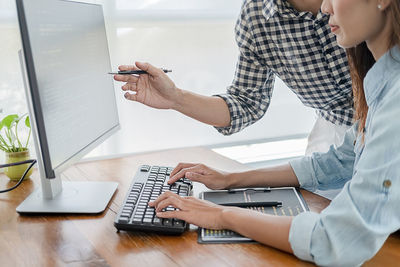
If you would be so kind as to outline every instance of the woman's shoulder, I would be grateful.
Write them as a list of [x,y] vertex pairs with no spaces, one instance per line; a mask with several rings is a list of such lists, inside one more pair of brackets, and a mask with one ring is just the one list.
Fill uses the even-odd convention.
[[399,63],[399,67],[395,69],[393,69],[389,79],[387,81],[380,97],[380,106],[382,106],[382,108],[396,108],[396,107],[400,109],[400,61]]
[[386,83],[385,87],[378,98],[376,105],[372,105],[369,112],[373,112],[373,118],[371,118],[371,128],[377,130],[381,133],[387,132],[392,134],[400,132],[400,72],[400,68],[396,75]]

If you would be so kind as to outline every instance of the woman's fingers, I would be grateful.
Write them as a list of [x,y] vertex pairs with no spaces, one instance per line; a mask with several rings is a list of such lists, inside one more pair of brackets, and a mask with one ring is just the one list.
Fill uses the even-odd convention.
[[[181,211],[183,208],[184,203],[183,205],[184,198],[182,198],[176,194],[173,193],[169,191],[168,191],[163,194],[159,196],[159,198],[152,202],[148,203],[150,207],[155,207],[156,209],[156,216],[160,218],[176,218],[180,219],[185,220],[184,215]],[[172,206],[179,209],[180,210],[166,211],[162,211],[163,209],[169,207],[167,206]]]
[[160,211],[156,212],[156,216],[160,218],[175,218],[185,220],[184,217],[183,213],[180,211],[177,210],[173,211]]
[[180,197],[176,196],[171,196],[159,202],[156,206],[156,211],[158,212],[170,206],[172,206],[179,209],[182,209],[182,204],[180,200],[178,198]]
[[181,170],[181,169],[191,167],[196,165],[198,164],[188,163],[179,163],[172,171],[170,175],[171,177],[173,176]]
[[198,176],[204,174],[204,166],[200,164],[195,165],[190,167],[184,168],[179,171],[174,176],[169,179],[168,183],[171,184],[184,177],[185,177],[189,179],[191,178],[185,175],[190,172],[191,173],[195,173],[200,174],[195,177],[196,178],[198,179],[202,176]]
[[[221,207],[208,201],[197,199],[193,197],[181,197],[169,191],[160,196],[158,199],[153,202],[149,202],[149,206],[156,207],[156,216],[160,218],[175,218],[180,219],[185,221],[202,227],[216,229],[223,229],[223,226],[220,221]],[[164,209],[170,206],[179,208],[175,210],[166,210]]]
[[190,171],[186,172],[185,177],[192,181],[196,182],[200,182],[204,183],[204,176],[205,175],[194,172],[188,172]]
[[[148,203],[150,207],[156,207],[156,208],[160,207],[164,208],[170,205],[172,205],[180,209],[183,207],[179,201],[181,197],[176,194],[171,192],[172,191],[167,191],[159,196],[157,199],[153,201]],[[165,204],[169,203],[168,204],[168,205]]]
[[166,199],[172,194],[173,194],[172,192],[168,191],[162,194],[155,200],[148,203],[150,205],[148,206],[154,207],[158,205],[158,203]]

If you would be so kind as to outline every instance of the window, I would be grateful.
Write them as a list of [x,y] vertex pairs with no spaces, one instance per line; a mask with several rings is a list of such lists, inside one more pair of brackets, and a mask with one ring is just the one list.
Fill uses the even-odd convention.
[[[232,80],[238,53],[234,33],[234,26],[243,0],[148,0],[144,1],[134,0],[83,0],[87,2],[103,4],[113,69],[122,64],[131,64],[136,60],[149,62],[156,66],[172,69],[170,76],[178,87],[204,95],[223,93]],[[174,111],[152,109],[143,105],[125,100],[120,88],[122,84],[115,83],[115,87],[122,130],[103,144],[90,155],[99,157],[180,147],[242,143],[251,143],[271,138],[290,136],[308,133],[314,121],[314,113],[311,109],[304,107],[294,94],[279,80],[277,80],[270,108],[263,119],[239,133],[229,136],[223,136],[210,126],[198,122]],[[0,57],[3,61],[0,65],[0,108],[5,113],[23,113],[27,111],[22,79],[18,57],[18,51],[21,47],[15,3],[9,0],[0,0]]]

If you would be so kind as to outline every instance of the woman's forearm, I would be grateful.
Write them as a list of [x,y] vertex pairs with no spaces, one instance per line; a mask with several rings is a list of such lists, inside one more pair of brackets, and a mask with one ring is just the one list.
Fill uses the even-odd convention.
[[228,179],[229,183],[228,188],[258,187],[267,187],[290,186],[299,187],[299,183],[297,178],[290,164],[285,164],[283,165],[254,170],[238,173],[232,173],[228,175]]
[[[274,216],[247,209],[237,208],[225,208],[222,213],[222,223],[226,229],[230,229],[252,239],[262,243],[282,250],[288,252],[293,253],[289,242],[289,233],[291,224],[293,217],[289,216]],[[255,170],[238,173],[229,174],[228,180],[231,181],[229,188],[250,187],[263,187],[292,186],[299,187],[299,182],[290,164],[282,165]]]
[[220,127],[229,127],[231,122],[230,117],[230,113],[228,107],[226,103],[222,98],[214,96],[205,96],[184,90],[179,89],[179,93],[180,97],[177,99],[176,104],[173,109],[183,114],[199,121],[213,126]]
[[291,216],[277,216],[261,213],[257,211],[234,207],[236,208],[227,208],[222,211],[221,219],[223,228],[232,230],[242,235],[264,244],[271,246],[290,253],[293,253],[289,241],[289,233],[293,217]]

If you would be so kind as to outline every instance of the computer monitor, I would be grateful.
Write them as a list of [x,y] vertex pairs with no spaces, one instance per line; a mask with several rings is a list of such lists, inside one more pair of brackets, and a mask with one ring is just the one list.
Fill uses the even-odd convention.
[[61,0],[16,0],[23,50],[20,57],[24,77],[26,93],[42,188],[34,192],[16,208],[18,213],[98,213],[104,210],[119,184],[114,182],[100,181],[73,182],[61,181],[60,174],[120,128],[112,76],[107,74],[111,69],[110,59],[102,6],[98,5]]

